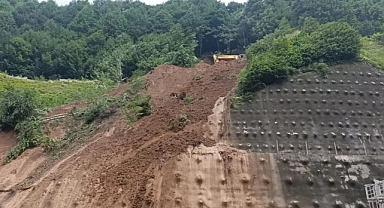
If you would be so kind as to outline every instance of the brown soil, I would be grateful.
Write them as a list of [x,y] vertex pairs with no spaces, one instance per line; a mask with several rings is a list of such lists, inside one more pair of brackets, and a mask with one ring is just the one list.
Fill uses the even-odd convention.
[[[212,66],[205,64],[201,64],[192,69],[187,69],[166,65],[156,68],[148,77],[148,92],[152,97],[151,101],[153,109],[152,115],[141,120],[131,130],[115,135],[117,140],[113,144],[114,154],[119,155],[120,159],[105,165],[105,172],[92,178],[100,178],[99,190],[95,191],[92,185],[89,189],[90,193],[106,206],[112,206],[118,204],[125,204],[129,207],[135,207],[150,206],[154,203],[152,187],[147,187],[149,182],[154,178],[154,174],[160,166],[170,159],[186,151],[189,145],[195,146],[202,143],[206,146],[212,146],[215,141],[205,137],[203,127],[211,113],[217,99],[226,95],[235,85],[237,80],[236,76],[244,66],[244,63],[228,62]],[[169,131],[169,121],[180,114],[185,114],[192,123],[182,131],[175,133]],[[186,106],[182,100],[174,99],[169,96],[172,92],[181,92],[185,91],[188,97],[193,99],[194,103]],[[201,76],[200,80],[194,80],[193,76]]]
[[155,186],[155,193],[158,193],[153,207],[241,207],[250,207],[259,208],[274,207],[279,208],[287,207],[284,201],[282,188],[274,181],[280,181],[274,156],[267,154],[248,154],[244,151],[233,149],[225,145],[218,145],[211,147],[206,147],[202,145],[194,148],[189,148],[187,152],[180,155],[166,163],[162,171],[157,172],[154,183],[159,182]]
[[108,96],[113,97],[117,97],[121,95],[122,93],[126,92],[129,87],[129,84],[125,83],[127,84],[123,84],[118,87],[110,92],[109,94],[108,92]]
[[[154,185],[159,183],[156,175],[170,160],[183,153],[187,152],[189,146],[197,146],[201,144],[207,147],[212,146],[217,142],[209,137],[214,133],[207,134],[208,129],[205,125],[217,100],[221,97],[225,97],[236,84],[237,80],[237,74],[246,66],[246,61],[220,62],[214,65],[200,64],[194,68],[188,69],[167,65],[155,68],[153,72],[147,76],[148,80],[146,93],[151,94],[152,115],[145,117],[136,123],[130,128],[126,123],[123,116],[116,115],[108,121],[99,127],[98,133],[91,138],[91,143],[71,154],[44,173],[40,179],[33,179],[32,190],[18,191],[12,194],[0,193],[0,200],[4,207],[143,207],[167,207],[166,204],[160,204],[156,199],[158,194],[162,195],[173,190],[160,190]],[[191,122],[182,130],[178,132],[170,131],[169,121],[180,114],[185,114]],[[186,105],[185,101],[173,98],[169,95],[173,92],[179,93],[184,91],[194,104]],[[164,182],[173,180],[173,178],[163,178]],[[165,185],[163,189],[169,189]],[[199,76],[198,80],[193,78]]]
[[0,163],[4,160],[6,155],[12,148],[14,146],[17,144],[17,136],[16,132],[12,131],[8,132],[4,132],[0,131]]
[[45,134],[47,134],[50,138],[57,139],[61,139],[65,136],[66,132],[66,122],[70,120],[69,118],[61,118],[63,119],[53,120],[52,120],[46,123],[45,126]]
[[212,65],[214,64],[214,60],[213,56],[208,56],[204,58],[203,61],[204,63]]
[[88,105],[85,103],[87,102],[79,101],[74,103],[64,105],[59,107],[56,107],[52,109],[51,110],[47,115],[47,117],[53,116],[61,114],[69,113],[74,107],[78,108],[82,108]]

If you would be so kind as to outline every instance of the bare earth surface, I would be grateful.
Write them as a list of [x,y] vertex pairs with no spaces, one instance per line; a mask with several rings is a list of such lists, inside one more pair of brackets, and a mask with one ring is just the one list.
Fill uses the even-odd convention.
[[13,132],[1,132],[0,130],[0,160],[3,161],[7,153],[11,148],[17,144],[17,137],[16,133],[12,131]]
[[[226,97],[236,84],[238,74],[246,65],[246,61],[221,62],[214,65],[200,64],[190,70],[168,65],[157,67],[148,77],[147,90],[142,93],[151,95],[152,115],[145,117],[136,123],[131,128],[127,125],[123,116],[116,115],[104,122],[87,144],[46,169],[36,178],[28,176],[46,159],[41,149],[34,149],[26,152],[20,158],[5,166],[0,166],[0,207],[157,207],[221,207],[221,204],[231,204],[237,207],[264,207],[268,204],[278,202],[279,188],[268,182],[279,176],[269,155],[264,159],[259,156],[248,156],[244,151],[234,150],[224,145],[216,144],[225,124]],[[170,130],[169,121],[180,114],[186,114],[191,123],[177,133]],[[185,105],[184,101],[173,98],[169,95],[174,92],[179,93],[184,91],[194,102],[190,105]],[[268,161],[264,165],[250,167],[249,163],[260,163],[260,159]],[[18,168],[15,177],[11,169],[12,165]],[[28,186],[21,185],[26,177],[30,182]]]

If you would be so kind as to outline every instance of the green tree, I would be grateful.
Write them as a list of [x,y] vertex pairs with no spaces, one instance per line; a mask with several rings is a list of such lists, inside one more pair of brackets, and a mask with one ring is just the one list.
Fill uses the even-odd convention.
[[335,62],[339,61],[355,59],[358,55],[361,48],[360,40],[360,36],[357,30],[350,26],[349,24],[341,22],[332,22],[323,25],[311,35],[311,39],[313,43],[314,47],[315,54],[314,55],[316,60],[322,60],[326,62]]
[[315,31],[319,28],[320,24],[315,18],[310,17],[306,17],[304,20],[303,26],[302,26],[301,30],[302,32],[310,34]]
[[9,1],[5,0],[0,0],[0,11],[7,12],[11,12],[15,9],[14,8],[10,3]]
[[109,37],[116,37],[121,34],[125,32],[126,32],[128,25],[127,19],[124,16],[120,11],[113,11],[115,12],[110,12],[103,16],[101,23],[103,26],[104,34]]
[[11,13],[7,11],[1,11],[0,9],[0,30],[2,30],[10,32],[14,32],[16,28],[16,24],[13,16],[12,13]]
[[79,33],[88,34],[89,34],[97,30],[97,20],[94,11],[91,6],[84,6],[81,11],[79,11],[75,17],[71,22],[69,25],[69,28]]
[[3,70],[7,70],[10,74],[15,75],[23,75],[28,77],[33,78],[35,68],[33,66],[33,60],[30,59],[32,55],[32,45],[24,39],[20,37],[14,37],[8,43],[3,50],[3,54],[2,59],[0,62]]
[[[312,28],[308,30],[312,33],[302,32],[294,36],[290,36],[284,35],[284,30],[289,31],[284,25],[282,30],[278,29],[272,34],[266,36],[265,38],[250,46],[247,51],[247,55],[249,62],[246,70],[241,72],[238,85],[240,94],[245,95],[256,91],[263,88],[267,85],[286,79],[290,75],[295,74],[300,72],[300,68],[304,67],[313,66],[317,71],[324,72],[326,68],[326,63],[332,63],[340,61],[347,61],[354,60],[359,53],[360,47],[360,41],[358,32],[347,23],[341,22],[333,22],[322,25],[319,25],[316,29]],[[316,64],[320,62],[323,64]]]
[[18,89],[10,88],[0,92],[0,128],[3,130],[9,130],[14,129],[18,124],[27,119],[27,118],[36,114],[37,104],[34,95],[29,91]]

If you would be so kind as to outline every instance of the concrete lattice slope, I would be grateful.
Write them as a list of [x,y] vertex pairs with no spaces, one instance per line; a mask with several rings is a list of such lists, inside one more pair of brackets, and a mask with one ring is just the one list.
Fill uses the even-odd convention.
[[256,100],[237,109],[231,110],[231,129],[228,142],[231,146],[252,152],[248,154],[268,153],[276,155],[276,161],[281,179],[280,184],[284,191],[286,203],[294,207],[364,207],[366,203],[364,185],[382,177],[383,173],[384,145],[382,131],[384,127],[383,117],[384,113],[384,75],[368,65],[359,63],[334,66],[328,79],[320,79],[316,73],[307,73],[293,77],[285,82],[273,85],[257,93]]

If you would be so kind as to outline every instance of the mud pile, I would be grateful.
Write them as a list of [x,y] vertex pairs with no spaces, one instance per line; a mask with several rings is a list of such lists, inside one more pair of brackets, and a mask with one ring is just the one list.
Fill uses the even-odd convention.
[[[222,62],[214,65],[200,64],[191,69],[182,68],[166,65],[155,68],[151,74],[147,75],[148,81],[146,89],[143,93],[151,95],[152,115],[143,118],[131,127],[126,124],[124,115],[115,115],[99,127],[97,134],[93,136],[88,144],[46,169],[41,167],[50,162],[42,155],[35,159],[36,165],[31,164],[30,168],[18,169],[12,173],[12,165],[29,157],[25,154],[10,164],[0,166],[0,171],[5,179],[15,172],[23,172],[22,176],[4,185],[0,179],[0,186],[3,191],[0,194],[0,201],[1,207],[168,207],[172,207],[176,197],[173,185],[176,184],[173,171],[167,168],[174,163],[174,159],[179,157],[187,159],[185,155],[189,148],[199,146],[203,148],[215,145],[214,133],[210,132],[207,122],[218,99],[226,96],[237,83],[237,75],[246,66],[246,61],[240,62]],[[177,132],[171,131],[169,123],[172,119],[181,114],[185,115],[191,122],[182,130]],[[191,102],[175,99],[169,95],[174,92],[179,93],[184,91]],[[41,150],[36,149],[26,152],[33,155],[40,154]],[[190,205],[186,199],[187,206],[196,207],[200,205],[192,200]],[[182,171],[183,164],[177,164],[177,171]],[[215,153],[216,157],[220,151],[210,150]]]

